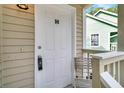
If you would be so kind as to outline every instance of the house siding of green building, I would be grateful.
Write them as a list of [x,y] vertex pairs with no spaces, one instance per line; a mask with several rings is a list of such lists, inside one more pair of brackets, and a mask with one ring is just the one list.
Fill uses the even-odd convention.
[[[110,41],[111,37],[110,34],[113,32],[117,32],[117,14],[111,13],[107,11],[103,10],[99,10],[96,14],[92,15],[88,14],[86,14],[86,48],[95,49],[93,48],[105,50],[110,50],[110,45],[111,41],[110,43],[111,39]],[[98,41],[97,39],[98,45],[96,46],[92,45],[91,42],[91,36],[95,34],[98,34]]]

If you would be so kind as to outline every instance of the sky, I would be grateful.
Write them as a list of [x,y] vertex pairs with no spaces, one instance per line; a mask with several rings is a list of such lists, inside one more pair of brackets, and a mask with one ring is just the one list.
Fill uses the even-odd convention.
[[101,7],[102,7],[106,9],[110,8],[116,4],[95,4],[92,6]]
[[106,10],[107,9],[113,7],[113,6],[117,6],[117,4],[94,4],[90,7],[86,9],[86,12],[92,11],[89,9],[92,7],[93,8],[97,8],[101,7]]

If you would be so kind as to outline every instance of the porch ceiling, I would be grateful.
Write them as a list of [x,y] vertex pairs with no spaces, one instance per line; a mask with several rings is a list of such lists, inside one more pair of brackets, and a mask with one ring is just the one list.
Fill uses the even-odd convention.
[[92,4],[68,4],[70,5],[79,7],[77,6],[81,6],[83,8],[90,6]]
[[81,4],[79,5],[83,8],[88,7],[92,4]]

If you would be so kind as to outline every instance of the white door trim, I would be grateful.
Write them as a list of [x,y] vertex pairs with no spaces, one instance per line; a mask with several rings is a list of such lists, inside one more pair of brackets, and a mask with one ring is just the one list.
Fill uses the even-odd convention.
[[[71,50],[72,56],[72,71],[71,69],[72,77],[72,82],[73,84],[73,79],[74,75],[73,77],[74,65],[74,60],[73,59],[76,53],[75,54],[75,49],[76,43],[75,45],[76,41],[75,43],[76,39],[75,41],[76,26],[76,8],[73,7],[69,5],[64,4],[60,5],[61,4],[55,5],[57,4],[53,5],[55,4],[48,4],[50,5],[46,4],[45,5],[43,4],[40,5],[43,6],[41,5],[46,6],[53,6],[68,12],[69,11],[70,11],[72,16],[71,19],[72,19],[71,24],[72,22],[71,26],[72,32],[71,31],[72,35],[71,34],[72,39],[71,37],[72,43],[72,50],[71,48],[72,52]],[[35,61],[34,65],[35,64],[34,79],[34,83],[36,88],[37,86],[37,81],[36,76],[37,78],[37,73],[36,72],[38,68],[36,68],[37,60],[37,53],[36,49],[39,47],[37,45],[36,47],[37,43],[37,38],[36,40],[37,34],[36,35],[37,29],[37,27],[36,27],[38,24],[37,22],[36,24],[37,20],[36,22],[37,16],[38,7],[39,6],[35,5],[35,50],[34,48],[35,52],[35,56],[34,54],[35,58],[34,63]]]

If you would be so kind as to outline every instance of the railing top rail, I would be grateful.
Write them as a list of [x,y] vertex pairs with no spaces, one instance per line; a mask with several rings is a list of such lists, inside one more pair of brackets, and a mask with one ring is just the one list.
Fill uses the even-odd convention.
[[108,52],[110,52],[106,50],[94,49],[89,49],[83,48],[83,50],[82,48],[83,52],[96,53]]
[[124,52],[120,51],[115,51],[111,52],[103,53],[94,54],[90,55],[93,57],[91,58],[96,58],[101,60],[102,59],[108,59],[121,56],[124,56]]
[[104,72],[100,74],[100,78],[102,83],[103,83],[106,88],[124,88],[111,76],[108,72]]

